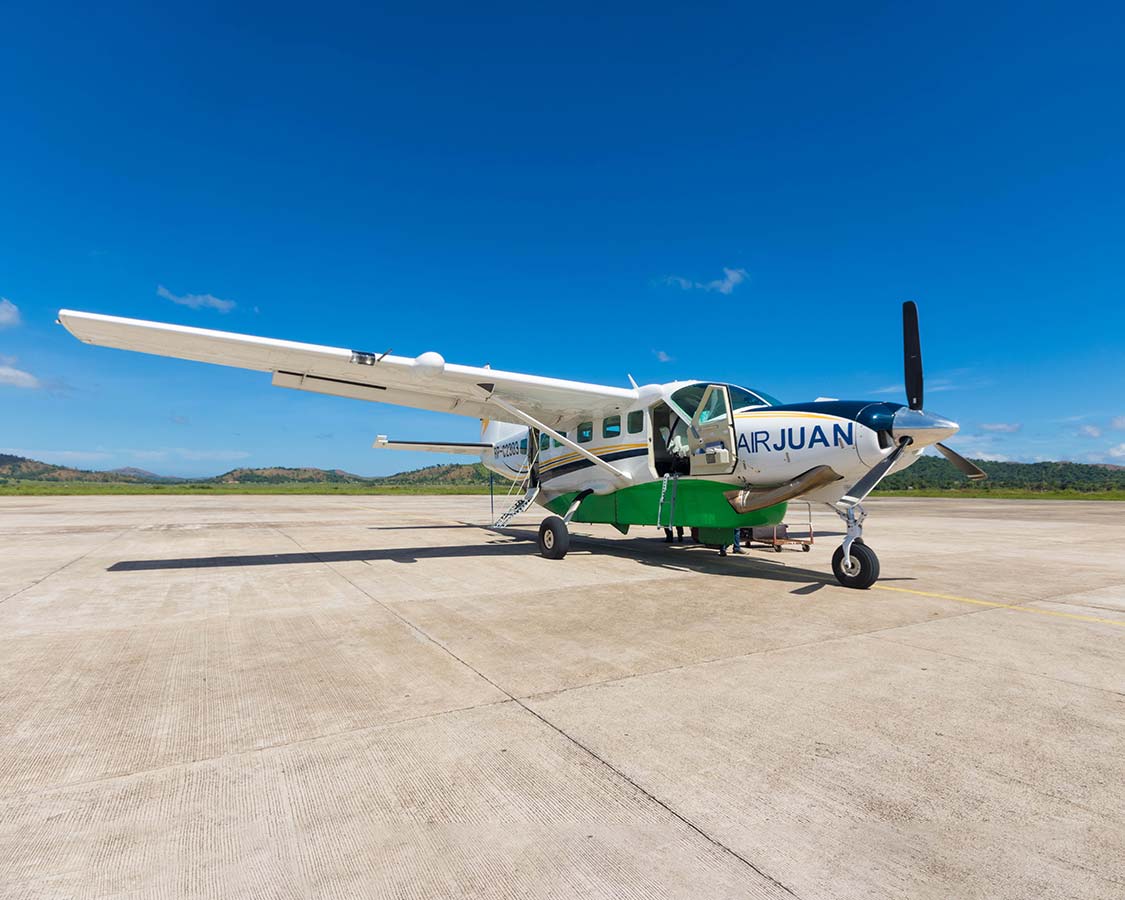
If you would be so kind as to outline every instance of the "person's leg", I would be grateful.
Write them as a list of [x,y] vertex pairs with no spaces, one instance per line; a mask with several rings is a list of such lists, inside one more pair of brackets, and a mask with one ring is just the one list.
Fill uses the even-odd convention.
[[733,538],[733,547],[732,552],[736,554],[740,554],[743,552],[740,545],[740,529],[735,528]]
[[671,543],[673,540],[673,535],[672,530],[669,526],[668,528],[664,528],[665,534],[665,542]]
[[684,530],[683,526],[677,526],[677,537],[679,543],[684,543]]

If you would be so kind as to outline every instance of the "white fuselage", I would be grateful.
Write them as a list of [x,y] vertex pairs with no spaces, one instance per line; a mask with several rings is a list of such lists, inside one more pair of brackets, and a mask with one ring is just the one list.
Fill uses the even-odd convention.
[[[854,419],[825,412],[781,410],[763,406],[735,410],[731,460],[728,470],[695,476],[740,487],[769,487],[788,482],[817,467],[828,466],[841,478],[802,497],[832,504],[854,483],[892,451],[894,444],[878,432]],[[677,383],[660,387],[659,396],[650,392],[643,405],[615,410],[610,415],[590,415],[559,424],[557,428],[586,451],[610,463],[635,484],[660,478],[653,431],[653,408],[685,383]],[[609,493],[624,485],[573,448],[540,434],[537,463],[544,501],[566,493],[590,489],[597,493]],[[494,445],[481,456],[486,467],[506,478],[520,481],[528,475],[532,431],[524,426],[492,422],[484,428],[481,439]],[[904,453],[895,466],[896,472],[914,463],[922,447]],[[725,414],[710,421],[711,426],[730,421]]]

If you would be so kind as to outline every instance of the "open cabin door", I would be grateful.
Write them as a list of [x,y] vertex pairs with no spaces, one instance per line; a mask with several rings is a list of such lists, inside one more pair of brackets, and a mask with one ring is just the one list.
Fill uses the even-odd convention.
[[707,386],[692,419],[692,430],[698,437],[698,446],[694,447],[690,459],[690,472],[691,476],[729,474],[734,471],[737,460],[736,430],[731,407],[728,387],[723,384],[712,384]]

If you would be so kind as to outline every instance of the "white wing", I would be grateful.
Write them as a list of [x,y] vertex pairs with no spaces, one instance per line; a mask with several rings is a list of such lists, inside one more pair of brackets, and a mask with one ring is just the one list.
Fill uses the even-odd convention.
[[446,363],[438,353],[425,353],[415,358],[394,356],[62,309],[58,319],[76,338],[91,344],[273,373],[273,384],[284,387],[481,418],[512,421],[512,416],[491,400],[503,400],[551,426],[579,416],[624,409],[639,398],[635,390]]

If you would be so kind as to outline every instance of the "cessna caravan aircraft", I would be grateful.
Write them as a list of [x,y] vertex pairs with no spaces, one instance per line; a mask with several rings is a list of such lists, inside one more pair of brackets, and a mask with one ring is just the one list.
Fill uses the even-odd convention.
[[890,402],[825,400],[784,404],[762,391],[719,382],[689,381],[616,387],[452,364],[434,351],[410,358],[66,310],[60,311],[59,322],[85,343],[267,372],[276,386],[480,418],[480,442],[460,443],[391,441],[379,435],[375,447],[476,455],[491,470],[518,483],[524,493],[494,524],[500,528],[536,502],[550,512],[539,528],[538,547],[544,557],[561,560],[569,548],[568,522],[609,523],[625,534],[632,525],[690,526],[703,544],[722,547],[731,542],[735,528],[780,524],[791,499],[827,503],[847,524],[846,536],[832,559],[833,574],[844,587],[867,588],[879,578],[879,559],[862,540],[863,500],[888,473],[910,466],[926,447],[933,446],[972,480],[986,477],[983,471],[940,442],[959,430],[956,423],[922,409],[923,380],[916,305],[908,301],[903,307],[906,406]]

